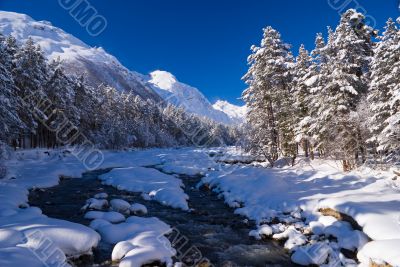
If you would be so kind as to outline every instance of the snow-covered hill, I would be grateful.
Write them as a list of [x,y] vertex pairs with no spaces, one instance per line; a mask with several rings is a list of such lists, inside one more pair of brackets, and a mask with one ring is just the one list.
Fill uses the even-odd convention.
[[183,107],[186,111],[215,120],[216,121],[227,124],[231,124],[235,122],[228,115],[221,111],[214,109],[210,102],[206,98],[198,89],[180,82],[169,72],[157,70],[151,73],[148,77],[147,83],[166,101],[174,105]]
[[47,21],[36,21],[27,15],[11,12],[0,11],[0,32],[4,35],[12,35],[16,38],[18,42],[23,43],[30,37],[40,45],[46,56],[50,59],[55,59],[59,57],[63,62],[68,73],[80,75],[86,73],[88,81],[91,85],[96,86],[103,84],[109,85],[121,91],[127,91],[140,96],[145,99],[152,99],[158,102],[164,100],[175,105],[184,107],[187,111],[198,115],[207,117],[218,122],[229,124],[237,123],[237,119],[232,119],[230,114],[225,114],[223,110],[215,109],[199,90],[188,85],[178,82],[174,76],[168,72],[156,71],[147,76],[127,69],[113,56],[109,54],[101,47],[91,47],[75,37],[56,27]]
[[219,110],[223,112],[229,116],[232,121],[239,123],[243,123],[245,119],[246,113],[246,106],[240,106],[234,105],[226,101],[222,100],[218,100],[213,106],[214,109]]

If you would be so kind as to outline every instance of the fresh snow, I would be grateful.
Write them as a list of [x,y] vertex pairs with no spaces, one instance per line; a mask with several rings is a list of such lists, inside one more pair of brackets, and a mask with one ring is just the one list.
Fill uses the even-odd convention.
[[[103,181],[104,184],[113,186],[120,190],[124,190],[134,192],[142,192],[148,194],[153,199],[165,205],[185,210],[189,209],[187,202],[188,196],[184,193],[182,181],[176,177],[162,173],[155,169],[140,167],[131,167],[127,168],[120,168],[114,169],[108,173],[104,174],[98,177]],[[128,204],[127,209],[131,206]]]
[[[227,167],[222,171],[212,171],[203,179],[202,184],[208,184],[223,197],[228,205],[236,208],[236,213],[244,215],[261,223],[277,218],[282,221],[286,221],[283,212],[292,214],[301,207],[301,215],[311,227],[315,234],[335,237],[339,241],[330,247],[337,246],[335,252],[340,256],[339,248],[356,249],[360,250],[359,259],[362,263],[368,264],[370,260],[378,260],[382,262],[393,263],[393,247],[400,247],[399,201],[400,203],[399,185],[393,184],[392,177],[390,173],[376,171],[366,167],[347,173],[342,173],[340,164],[334,161],[316,159],[312,162],[300,160],[296,166],[269,169],[245,166],[235,166]],[[363,233],[352,229],[348,223],[340,222],[328,216],[322,216],[322,221],[317,220],[322,215],[317,211],[321,208],[330,208],[351,216],[363,229]],[[279,239],[284,237],[289,239],[284,245],[289,249],[295,249],[306,241],[299,231],[292,227],[272,236]],[[386,249],[382,249],[383,244],[392,244]],[[375,242],[368,243],[368,237],[372,238]],[[369,253],[373,249],[380,252],[373,254]],[[294,258],[300,257],[298,252]],[[250,234],[257,236],[254,231]],[[366,250],[362,249],[366,243]],[[399,266],[397,261],[394,266]]]
[[[256,221],[259,227],[250,234],[256,238],[267,237],[284,240],[286,246],[292,253],[292,260],[302,264],[315,262],[316,258],[308,259],[303,255],[308,255],[317,248],[326,246],[330,249],[327,258],[331,262],[337,259],[350,266],[355,263],[342,255],[341,249],[358,250],[358,259],[366,267],[370,261],[388,263],[399,267],[397,249],[400,245],[399,202],[399,183],[389,173],[364,167],[348,173],[343,173],[339,164],[334,161],[317,159],[311,162],[300,158],[295,166],[291,167],[280,164],[280,168],[267,168],[258,163],[233,165],[215,162],[222,159],[228,163],[231,158],[249,160],[248,156],[233,148],[199,149],[155,149],[122,152],[104,151],[105,161],[101,168],[115,168],[101,177],[103,182],[124,190],[141,192],[150,199],[174,207],[188,210],[187,197],[182,188],[185,175],[205,174],[201,184],[207,184],[240,214]],[[89,211],[85,217],[92,219],[91,228],[60,220],[52,219],[42,215],[40,209],[27,205],[28,190],[34,188],[45,188],[59,183],[59,176],[80,177],[85,170],[77,159],[67,153],[41,150],[19,151],[5,163],[8,169],[7,177],[0,182],[0,255],[10,253],[10,258],[1,259],[2,266],[12,266],[11,262],[18,263],[32,262],[31,266],[42,266],[28,252],[35,244],[35,236],[25,239],[28,234],[40,230],[60,248],[63,254],[69,256],[90,253],[92,247],[96,246],[101,236],[103,241],[115,244],[126,241],[122,247],[138,242],[135,238],[146,232],[166,233],[170,227],[156,218],[129,217],[125,221],[125,216],[114,211]],[[321,208],[330,208],[351,216],[362,227],[363,232],[354,229],[346,222],[339,221],[331,216],[323,216],[317,211]],[[121,211],[121,203],[133,213],[146,210],[144,206],[118,201],[113,205]],[[142,255],[137,251],[115,249],[117,255]],[[88,204],[107,199],[107,195],[101,194],[90,200]],[[168,175],[155,169],[142,166],[154,166],[172,174]],[[174,253],[158,255],[165,260]],[[148,245],[151,246],[154,235],[150,234]],[[328,238],[334,237],[334,242]],[[272,221],[276,217],[278,222]]]

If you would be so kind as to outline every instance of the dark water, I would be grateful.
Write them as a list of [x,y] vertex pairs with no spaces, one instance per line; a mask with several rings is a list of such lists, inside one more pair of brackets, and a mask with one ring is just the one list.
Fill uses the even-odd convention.
[[[206,264],[196,264],[200,258],[206,258],[215,266],[293,266],[286,251],[280,245],[273,241],[258,241],[248,237],[248,232],[254,228],[253,223],[248,221],[243,217],[234,214],[232,209],[226,206],[222,200],[217,198],[215,194],[205,188],[198,190],[194,188],[202,177],[191,177],[183,175],[179,176],[185,184],[185,191],[189,196],[189,207],[194,210],[190,213],[181,210],[169,208],[154,201],[146,201],[141,198],[140,194],[121,191],[109,186],[102,185],[97,178],[98,175],[105,173],[110,170],[102,170],[84,173],[82,179],[64,179],[58,186],[44,190],[35,190],[30,193],[30,204],[41,208],[43,213],[51,217],[88,225],[90,221],[83,218],[84,213],[80,209],[85,203],[87,199],[100,192],[105,192],[109,194],[109,199],[118,198],[124,199],[131,203],[142,203],[148,208],[148,216],[155,216],[175,228],[170,240],[176,242],[174,246],[178,251],[178,259],[187,263],[187,266],[210,266]],[[101,243],[94,253],[94,258],[74,263],[79,266],[118,266],[109,262],[112,249],[112,245]]]

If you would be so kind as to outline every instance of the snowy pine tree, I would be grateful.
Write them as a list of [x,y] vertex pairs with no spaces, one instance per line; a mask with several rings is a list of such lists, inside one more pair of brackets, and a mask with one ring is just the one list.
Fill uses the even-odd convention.
[[330,33],[328,43],[324,52],[327,63],[320,66],[320,75],[324,80],[316,95],[320,104],[317,114],[316,121],[318,132],[317,134],[319,151],[325,154],[334,156],[343,160],[343,166],[345,170],[352,168],[360,152],[364,158],[365,150],[364,141],[361,137],[360,130],[354,122],[354,113],[361,98],[366,94],[368,86],[368,74],[370,57],[372,56],[371,29],[364,24],[364,16],[354,10],[350,9],[343,14],[340,23],[334,33]]
[[17,110],[19,104],[20,104],[17,98],[17,88],[14,83],[11,73],[12,69],[11,63],[12,59],[8,53],[6,46],[6,40],[3,35],[0,34],[0,140],[6,140],[10,141],[18,137],[19,130],[23,128],[23,124],[18,115]]
[[386,24],[384,33],[379,42],[374,50],[374,55],[371,66],[371,80],[368,98],[370,109],[373,115],[370,121],[371,125],[370,129],[372,134],[371,141],[376,145],[379,152],[388,153],[399,150],[400,146],[399,131],[400,118],[399,114],[400,98],[400,65],[399,61],[400,55],[399,45],[400,41],[400,32],[395,22],[390,18]]
[[[291,68],[293,64],[293,58],[290,52],[290,47],[282,41],[279,33],[271,27],[264,28],[264,35],[261,43],[261,47],[252,47],[252,53],[248,59],[250,67],[247,73],[243,78],[249,86],[243,93],[243,98],[249,110],[247,116],[248,121],[252,128],[250,149],[255,152],[260,152],[269,160],[272,165],[278,159],[281,141],[285,145],[285,149],[289,149],[292,144],[290,140],[294,137],[288,118],[291,112],[287,109],[291,108],[290,99]],[[280,140],[281,136],[285,140]]]

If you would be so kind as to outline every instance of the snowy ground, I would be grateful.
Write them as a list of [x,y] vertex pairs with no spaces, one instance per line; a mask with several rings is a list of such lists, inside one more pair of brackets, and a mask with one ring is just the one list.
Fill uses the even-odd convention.
[[[344,174],[338,162],[323,160],[307,161],[301,160],[296,166],[271,169],[245,166],[227,166],[222,174],[221,171],[210,172],[203,180],[224,198],[227,204],[236,208],[236,212],[257,221],[260,226],[259,233],[266,232],[275,239],[290,238],[284,246],[294,252],[292,258],[295,262],[306,265],[312,263],[321,265],[326,262],[329,257],[330,266],[351,265],[356,263],[345,259],[340,249],[358,250],[358,260],[366,267],[370,262],[381,263],[385,262],[395,266],[400,266],[400,182],[392,180],[393,175],[388,172],[379,172],[365,167],[353,172]],[[363,232],[354,230],[348,222],[341,222],[330,216],[322,216],[318,210],[329,208],[350,216],[362,227]],[[331,242],[327,241],[328,236],[335,237],[336,241]],[[252,235],[258,236],[257,230]],[[267,224],[272,230],[265,227]],[[374,241],[369,242],[368,237]]]
[[[70,154],[59,151],[35,150],[18,152],[5,162],[7,169],[7,177],[0,182],[0,266],[34,266],[56,266],[67,265],[67,258],[74,257],[84,254],[90,254],[93,247],[97,246],[99,240],[113,236],[113,243],[118,243],[116,250],[118,257],[125,257],[120,266],[135,266],[129,262],[146,262],[152,259],[170,263],[173,252],[168,246],[168,240],[162,240],[165,251],[161,253],[159,236],[161,231],[167,231],[169,227],[160,221],[156,223],[152,221],[139,221],[138,217],[129,217],[126,221],[124,216],[114,210],[103,214],[86,214],[100,220],[105,218],[117,224],[96,226],[96,230],[77,224],[49,218],[42,214],[40,209],[28,206],[28,190],[35,188],[45,188],[57,185],[61,176],[70,177],[81,177],[82,173],[86,171],[80,161]],[[130,190],[129,186],[142,186],[139,191],[166,205],[184,209],[188,209],[187,202],[187,196],[183,193],[181,181],[173,176],[163,174],[153,169],[147,169],[140,167],[161,164],[163,155],[172,151],[154,149],[143,151],[119,152],[104,151],[105,160],[101,168],[118,167],[109,174],[125,170],[127,175],[134,173],[132,177],[121,180],[106,177],[104,182],[112,184],[118,182],[115,186]],[[93,208],[104,205],[105,201],[96,202],[94,198],[87,202]],[[131,244],[130,249],[125,246],[121,251],[120,241],[125,241]],[[157,251],[152,256],[140,251]],[[146,208],[132,206],[134,210],[139,208],[142,212]],[[43,251],[50,242],[51,246],[49,250]],[[130,229],[129,235],[124,229]],[[147,179],[148,184],[142,181]],[[132,245],[139,249],[133,249]]]
[[[205,175],[201,183],[207,184],[220,194],[230,206],[236,208],[236,212],[256,221],[260,227],[249,233],[256,238],[271,238],[284,240],[286,248],[291,251],[293,261],[305,265],[312,263],[322,265],[329,262],[329,266],[356,265],[354,261],[346,258],[344,251],[358,251],[358,259],[364,267],[372,261],[400,267],[400,182],[391,179],[391,174],[364,168],[344,174],[335,162],[318,160],[310,162],[302,160],[295,166],[270,169],[259,163],[251,165],[230,165],[222,162],[251,161],[250,155],[241,155],[239,150],[230,148],[209,150],[195,149],[155,149],[142,151],[104,152],[105,160],[101,168],[116,168],[101,177],[104,183],[126,190],[141,192],[146,200],[154,200],[166,205],[185,210],[190,209],[180,180],[173,174]],[[60,175],[79,178],[85,170],[81,163],[71,155],[58,151],[33,150],[20,152],[5,163],[8,168],[7,177],[0,182],[0,266],[46,266],[50,262],[66,262],[65,256],[73,257],[90,252],[92,247],[96,246],[101,238],[115,244],[113,259],[122,260],[120,266],[136,266],[132,262],[148,262],[152,260],[160,260],[169,264],[174,253],[167,240],[162,240],[161,235],[170,227],[156,218],[143,218],[124,214],[124,210],[139,209],[145,212],[145,207],[132,207],[118,200],[107,200],[107,196],[94,196],[87,204],[103,206],[106,201],[111,207],[109,213],[93,213],[88,215],[92,220],[91,228],[68,222],[49,218],[41,214],[40,209],[27,205],[28,190],[37,187],[44,188],[57,185]],[[350,216],[362,227],[362,233],[347,222],[340,221],[330,216],[324,216],[317,211],[322,208],[329,208]],[[51,253],[43,254],[42,240],[49,240],[54,248]],[[145,166],[156,166],[165,173],[150,169]]]

